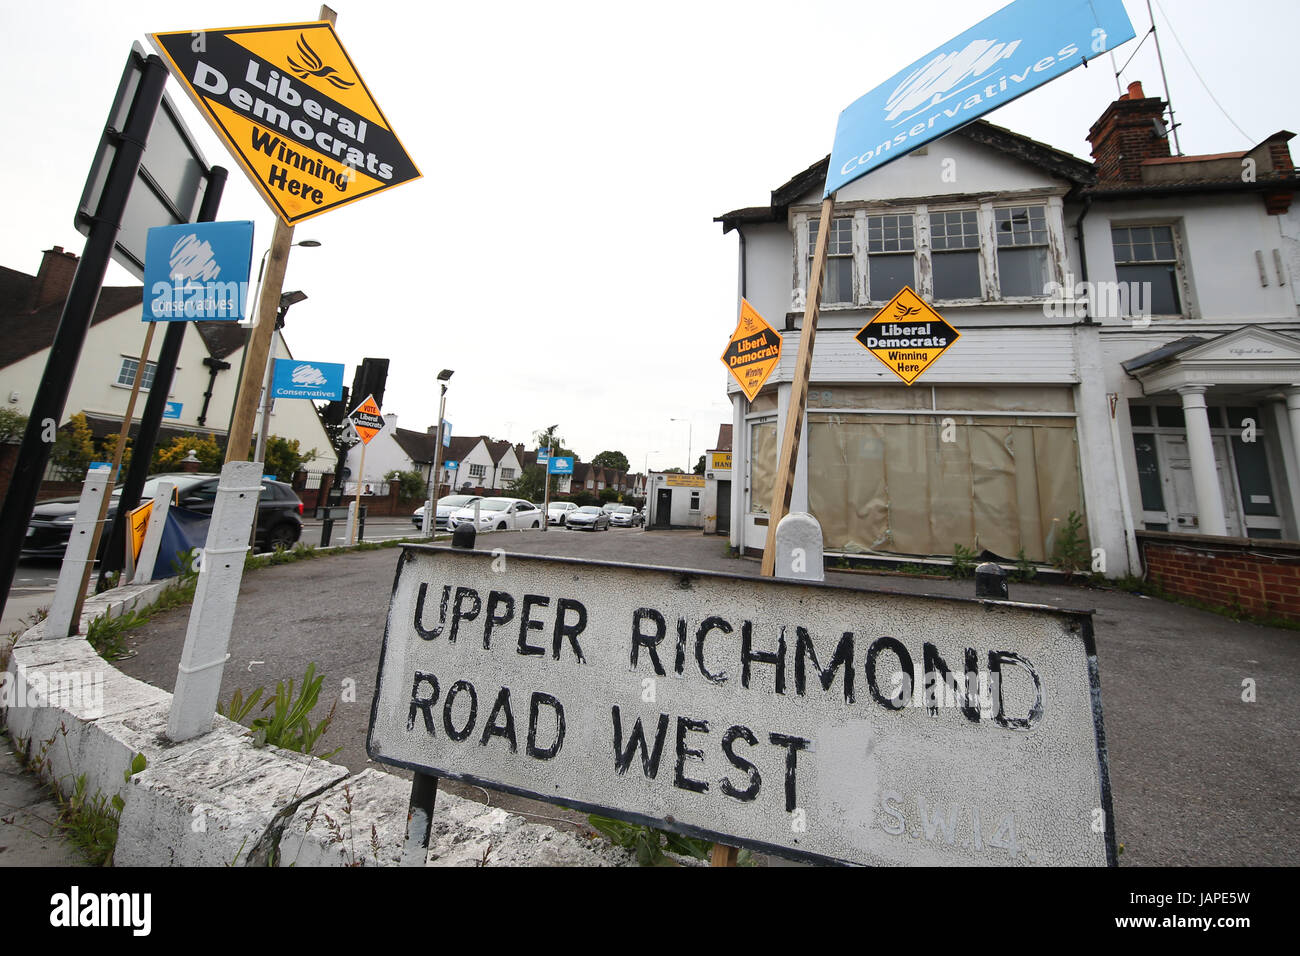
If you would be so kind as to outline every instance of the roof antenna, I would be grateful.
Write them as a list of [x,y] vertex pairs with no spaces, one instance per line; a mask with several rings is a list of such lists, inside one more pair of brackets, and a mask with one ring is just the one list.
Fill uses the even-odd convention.
[[1184,155],[1180,145],[1177,130],[1180,124],[1176,122],[1168,85],[1167,78],[1157,31],[1151,6],[1151,0],[1147,0],[1148,15],[1152,25],[1151,31],[1153,35],[1160,67],[1163,85],[1170,118],[1169,130],[1172,134],[1176,153],[1180,156]]

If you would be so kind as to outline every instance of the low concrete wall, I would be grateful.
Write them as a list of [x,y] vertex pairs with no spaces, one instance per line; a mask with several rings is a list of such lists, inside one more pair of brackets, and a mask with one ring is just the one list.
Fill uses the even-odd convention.
[[1300,543],[1139,531],[1137,537],[1148,579],[1165,591],[1223,607],[1239,607],[1249,615],[1265,618],[1276,617],[1300,622]]
[[[118,672],[80,637],[45,639],[43,621],[18,638],[8,668],[8,706],[0,712],[16,747],[44,778],[69,792],[84,773],[88,792],[123,796],[115,865],[310,865],[314,866],[397,865],[404,836],[410,783],[370,768],[357,775],[322,760],[274,747],[254,748],[243,726],[215,716],[212,732],[178,745],[165,737],[172,695]],[[438,865],[603,866],[636,864],[632,855],[609,844],[525,821],[521,816],[439,792],[428,862]],[[102,614],[113,616],[154,601],[166,582],[115,589],[85,602],[81,631]],[[146,769],[127,777],[136,754],[145,755]]]

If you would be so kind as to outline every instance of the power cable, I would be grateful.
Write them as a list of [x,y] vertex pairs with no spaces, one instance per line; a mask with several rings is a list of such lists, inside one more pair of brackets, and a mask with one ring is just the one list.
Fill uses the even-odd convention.
[[1196,77],[1210,98],[1232,125],[1247,141],[1248,145],[1256,145],[1258,141],[1245,132],[1232,118],[1214,95],[1198,71],[1194,62],[1186,50],[1172,25],[1172,22],[1158,0],[1155,0],[1156,4],[1167,24],[1176,42]]

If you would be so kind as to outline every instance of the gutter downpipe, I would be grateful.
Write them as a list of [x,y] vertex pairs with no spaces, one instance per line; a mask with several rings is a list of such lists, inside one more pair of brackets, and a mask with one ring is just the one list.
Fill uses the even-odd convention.
[[[1079,248],[1081,269],[1081,280],[1087,289],[1088,274],[1086,248],[1084,240],[1083,223],[1090,211],[1093,200],[1091,195],[1085,195],[1083,202],[1083,209],[1076,222],[1076,242]],[[1089,306],[1084,318],[1084,325],[1094,325],[1092,313],[1092,297],[1089,295]],[[1074,290],[1070,290],[1072,295]]]

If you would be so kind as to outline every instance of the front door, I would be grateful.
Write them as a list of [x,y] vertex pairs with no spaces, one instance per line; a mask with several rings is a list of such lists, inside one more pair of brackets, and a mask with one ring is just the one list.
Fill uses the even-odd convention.
[[655,513],[655,526],[661,528],[670,528],[671,521],[672,489],[658,489],[657,493]]
[[720,535],[729,535],[730,531],[731,517],[730,511],[731,505],[731,481],[719,481],[717,485],[717,517],[716,532]]
[[[1174,435],[1157,435],[1157,441],[1161,461],[1165,463],[1163,478],[1165,500],[1169,516],[1169,531],[1185,533],[1201,533],[1200,525],[1186,437]],[[1212,436],[1219,488],[1224,510],[1227,536],[1242,537],[1242,524],[1234,475],[1228,463],[1226,440],[1221,436]]]

